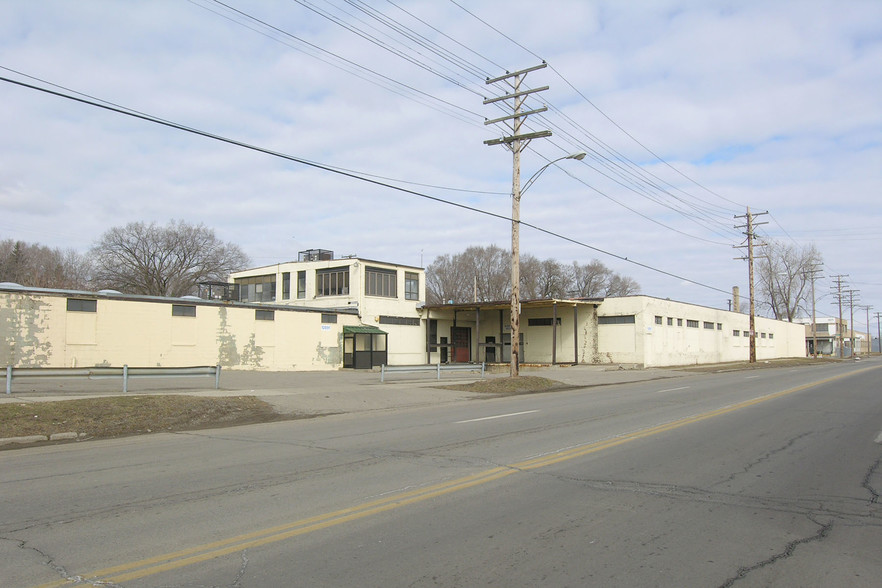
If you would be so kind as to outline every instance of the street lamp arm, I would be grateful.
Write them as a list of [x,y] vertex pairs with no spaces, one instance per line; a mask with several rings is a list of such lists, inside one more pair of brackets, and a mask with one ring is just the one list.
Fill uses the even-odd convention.
[[556,163],[563,160],[568,159],[582,160],[587,154],[583,151],[563,156],[558,158],[544,165],[531,176],[524,184],[519,193],[523,195],[536,180],[547,168]]

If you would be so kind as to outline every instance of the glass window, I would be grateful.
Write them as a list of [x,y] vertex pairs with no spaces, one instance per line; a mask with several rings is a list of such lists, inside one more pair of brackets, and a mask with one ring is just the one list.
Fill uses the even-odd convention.
[[196,306],[192,305],[186,305],[172,304],[172,316],[191,317],[196,317]]
[[306,271],[297,271],[297,299],[306,299]]
[[76,312],[97,312],[97,300],[93,299],[81,299],[69,298],[67,301],[67,311]]
[[379,323],[382,324],[403,325],[408,326],[420,326],[420,319],[418,318],[407,317],[387,316],[379,316]]
[[774,334],[773,333],[769,333],[768,336],[769,339],[773,339],[774,338]]
[[668,317],[667,320],[667,325],[669,326],[673,326],[673,319],[672,317]]
[[660,325],[664,324],[663,323],[663,317],[661,316],[655,316],[655,324]]
[[724,328],[723,327],[722,323],[717,323],[717,330],[721,330],[720,331]]
[[677,325],[678,327],[682,327],[683,325],[683,319],[681,318],[677,318]]
[[712,330],[716,327],[714,327],[714,323],[712,322],[705,321],[703,324],[704,329],[707,329]]
[[318,270],[316,273],[316,297],[349,295],[349,268],[347,267]]
[[698,328],[699,326],[699,322],[700,321],[687,319],[687,325],[685,325],[689,328]]
[[405,300],[419,300],[419,274],[414,272],[405,272]]
[[740,331],[738,330],[733,330],[733,336],[736,337],[740,336]]
[[282,295],[283,299],[290,299],[291,295],[291,276],[290,272],[284,272],[282,275]]
[[270,302],[275,300],[276,292],[276,279],[275,275],[264,275],[237,279],[236,283],[239,287],[239,300],[242,302]]
[[635,315],[622,315],[620,316],[598,316],[598,324],[635,324]]
[[274,321],[274,311],[270,310],[261,310],[257,309],[259,310],[255,310],[255,319],[257,320]]
[[365,274],[365,295],[372,296],[397,298],[397,271],[370,267],[367,267]]
[[337,315],[330,313],[322,313],[321,318],[321,323],[332,324],[337,323]]
[[[544,318],[528,318],[528,326],[552,326],[552,317],[546,317]],[[561,324],[561,318],[557,317],[555,322],[559,327]]]

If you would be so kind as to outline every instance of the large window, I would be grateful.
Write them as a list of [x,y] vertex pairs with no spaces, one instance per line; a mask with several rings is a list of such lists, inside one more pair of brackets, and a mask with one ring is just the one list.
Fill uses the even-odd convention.
[[414,272],[405,272],[405,300],[419,300],[419,274]]
[[237,279],[236,283],[239,287],[239,300],[242,302],[270,302],[275,300],[276,292],[276,275],[263,275]]
[[420,326],[420,319],[416,317],[408,317],[386,316],[381,315],[378,322],[381,324],[410,326]]
[[396,270],[389,270],[371,267],[367,267],[365,274],[365,295],[372,296],[397,298],[397,274]]
[[687,328],[698,328],[699,326],[699,321],[695,320],[687,319]]
[[290,272],[284,272],[282,275],[282,298],[286,300],[291,298],[291,276]]
[[297,299],[306,299],[306,271],[297,271]]
[[274,321],[274,310],[268,310],[256,309],[255,312],[255,320],[270,321]]
[[172,304],[172,316],[189,317],[196,317],[196,305],[184,305]]
[[[541,317],[539,318],[528,318],[528,326],[532,327],[535,326],[553,326],[552,317]],[[561,318],[557,317],[555,322],[559,327],[561,324]]]
[[349,295],[349,267],[342,267],[316,271],[316,297]]

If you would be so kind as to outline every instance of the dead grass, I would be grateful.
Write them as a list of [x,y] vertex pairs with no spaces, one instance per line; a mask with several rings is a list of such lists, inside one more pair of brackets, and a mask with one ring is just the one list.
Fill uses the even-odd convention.
[[447,389],[490,394],[507,395],[524,394],[544,392],[567,387],[567,385],[557,381],[535,376],[519,376],[514,378],[510,377],[491,378],[468,384],[452,385],[442,387]]
[[297,415],[279,415],[269,403],[250,396],[228,397],[201,397],[178,395],[138,395],[122,397],[107,397],[46,402],[14,403],[0,405],[0,438],[36,435],[49,435],[72,432],[82,434],[80,438],[105,438],[168,431],[179,431],[228,426],[297,418]]
[[715,364],[684,366],[674,366],[669,369],[684,371],[710,373],[718,372],[744,370],[750,370],[770,368],[791,367],[807,367],[854,360],[841,360],[837,358],[820,358],[791,358],[767,360],[760,360],[754,363],[750,363],[746,361]]

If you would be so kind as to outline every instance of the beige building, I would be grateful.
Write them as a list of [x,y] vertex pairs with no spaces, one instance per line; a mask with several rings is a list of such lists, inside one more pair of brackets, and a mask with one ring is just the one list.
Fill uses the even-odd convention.
[[204,365],[220,365],[225,368],[280,370],[337,370],[343,362],[344,330],[361,324],[354,310],[305,309],[274,305],[237,304],[187,297],[178,299],[128,295],[107,291],[98,293],[41,289],[26,289],[16,285],[0,284],[0,365],[19,367],[153,366],[172,367]]
[[374,368],[385,363],[393,365],[419,364],[425,362],[425,322],[421,312],[425,299],[425,269],[349,256],[337,259],[332,251],[320,249],[299,252],[297,261],[280,263],[233,273],[230,279],[234,286],[230,296],[239,302],[296,306],[302,308],[322,308],[355,313],[359,319],[358,328],[348,328],[344,334],[344,355],[342,367]]
[[[749,315],[645,296],[627,296],[605,299],[598,310],[598,345],[602,363],[632,363],[648,367],[716,363],[746,360],[749,356]],[[755,317],[756,360],[805,356],[805,329],[803,325],[759,317]]]

